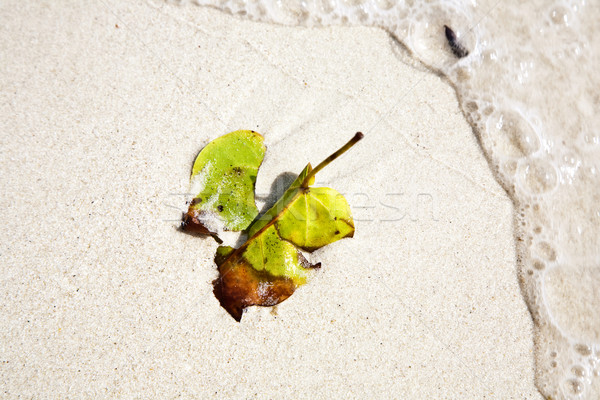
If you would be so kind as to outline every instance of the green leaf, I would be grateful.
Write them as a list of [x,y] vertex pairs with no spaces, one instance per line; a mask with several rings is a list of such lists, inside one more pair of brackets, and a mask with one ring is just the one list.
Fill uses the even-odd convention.
[[195,196],[183,218],[182,229],[206,235],[212,235],[218,240],[217,234],[222,231],[238,231],[246,229],[259,213],[254,200],[254,189],[258,170],[264,157],[265,149],[262,136],[256,132],[247,130],[239,130],[220,137],[209,143],[198,155],[193,166],[190,185],[191,191]]
[[215,261],[219,268],[220,277],[214,282],[214,292],[221,304],[236,320],[240,321],[245,308],[252,305],[269,306],[277,304],[289,297],[297,287],[307,282],[312,269],[321,265],[312,265],[306,261],[300,250],[312,251],[343,238],[353,236],[354,226],[350,208],[345,198],[335,190],[328,188],[312,188],[315,174],[362,138],[362,134],[358,132],[353,139],[314,169],[308,164],[273,207],[258,220],[253,223],[248,230],[248,240],[239,248],[219,247]]
[[[301,186],[303,182],[312,169],[309,163],[298,177],[291,185],[281,198],[261,219],[250,226],[248,233],[250,238],[266,225],[270,223],[274,224],[280,237],[307,251],[312,251],[345,237],[351,237],[354,231],[354,227],[350,208],[345,198],[335,190],[324,187],[314,188]],[[314,180],[314,175],[307,184],[312,184]]]

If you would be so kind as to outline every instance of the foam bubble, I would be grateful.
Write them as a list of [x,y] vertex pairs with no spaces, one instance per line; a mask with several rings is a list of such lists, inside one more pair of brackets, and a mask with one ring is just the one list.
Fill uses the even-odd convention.
[[540,142],[538,136],[531,123],[524,118],[518,111],[508,110],[503,112],[498,111],[491,115],[487,122],[486,133],[492,137],[495,142],[494,147],[505,156],[510,157],[519,158],[531,155],[540,149]]
[[538,158],[531,158],[520,163],[519,170],[519,182],[526,191],[530,194],[540,194],[548,192],[556,187],[558,180],[556,169],[552,163],[544,159]]
[[577,395],[582,393],[583,391],[583,383],[578,380],[574,379],[570,379],[565,382],[565,386],[569,394],[573,394]]
[[588,356],[592,354],[591,348],[587,344],[583,344],[579,343],[575,345],[574,348],[576,351],[578,353],[584,356]]
[[426,11],[420,12],[418,17],[413,19],[410,25],[409,34],[407,41],[410,47],[419,59],[432,67],[443,71],[448,69],[458,62],[457,57],[453,54],[451,49],[445,36],[445,26],[450,27],[454,31],[461,46],[470,53],[476,50],[477,41],[473,23],[466,15],[459,11],[440,4],[436,6],[431,7]]

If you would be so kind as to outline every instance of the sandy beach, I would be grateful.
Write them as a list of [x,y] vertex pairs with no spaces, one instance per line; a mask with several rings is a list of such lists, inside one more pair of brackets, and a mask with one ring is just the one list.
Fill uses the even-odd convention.
[[[497,183],[450,86],[442,78],[402,61],[387,32],[372,28],[291,28],[244,21],[209,8],[176,6],[163,3],[127,4],[115,1],[81,4],[4,1],[0,6],[1,210],[0,385],[4,398],[355,398],[542,399],[534,384],[533,324],[519,288],[511,199]],[[323,266],[314,279],[276,308],[250,308],[238,324],[222,309],[212,292],[216,243],[177,230],[189,186],[190,169],[197,152],[212,139],[236,129],[252,129],[264,134],[267,153],[255,186],[260,208],[270,205],[308,161],[316,164],[360,130],[366,138],[318,176],[317,185],[335,188],[347,197],[356,220],[356,234],[311,254]]]

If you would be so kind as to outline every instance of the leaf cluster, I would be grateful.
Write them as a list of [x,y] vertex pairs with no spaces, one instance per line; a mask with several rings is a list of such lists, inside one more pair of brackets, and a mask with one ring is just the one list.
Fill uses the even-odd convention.
[[240,321],[245,308],[251,306],[273,306],[283,301],[293,294],[296,288],[306,283],[313,269],[319,267],[320,263],[313,265],[308,262],[302,252],[311,252],[345,237],[352,237],[354,233],[354,224],[350,208],[345,198],[334,189],[323,187],[313,187],[316,173],[351,147],[363,137],[362,133],[358,133],[345,145],[313,169],[309,163],[276,203],[260,219],[254,200],[254,190],[257,173],[265,153],[264,138],[254,131],[236,131],[216,139],[205,147],[197,157],[192,171],[191,186],[195,196],[183,218],[182,226],[184,230],[212,236],[220,243],[219,233],[225,231],[244,231],[249,239],[237,249],[229,246],[218,246],[215,258],[220,277],[213,282],[215,296],[235,320]]

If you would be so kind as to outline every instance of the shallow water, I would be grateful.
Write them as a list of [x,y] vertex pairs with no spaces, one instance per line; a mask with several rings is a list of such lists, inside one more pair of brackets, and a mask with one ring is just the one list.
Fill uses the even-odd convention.
[[[410,51],[413,56],[435,72],[443,74],[455,88],[465,115],[474,128],[496,177],[514,201],[517,250],[522,290],[535,322],[536,384],[542,393],[553,398],[600,398],[600,86],[600,76],[593,73],[595,65],[600,65],[600,5],[585,1],[535,1],[524,4],[517,1],[413,1],[373,0],[239,1],[199,0],[193,4],[210,6],[250,19],[294,26],[360,25],[381,27],[389,32]],[[469,55],[459,59],[449,46],[444,31],[444,25],[450,26]]]

